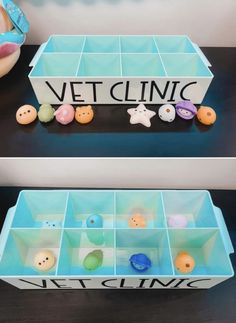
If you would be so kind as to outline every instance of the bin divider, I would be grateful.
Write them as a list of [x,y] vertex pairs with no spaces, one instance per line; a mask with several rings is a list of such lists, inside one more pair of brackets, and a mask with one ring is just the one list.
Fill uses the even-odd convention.
[[172,275],[175,275],[175,273],[173,261],[171,247],[170,243],[169,232],[167,224],[166,212],[165,207],[163,195],[162,190],[161,192],[161,199],[163,207],[163,210],[165,222],[165,226],[164,230],[166,231],[168,246],[168,248],[170,256],[171,263]]
[[79,70],[81,62],[82,56],[84,52],[85,42],[86,42],[87,36],[84,36],[84,38],[82,48],[81,50],[79,59],[78,64],[76,71],[76,72],[75,76],[78,77]]
[[70,191],[68,191],[67,194],[66,202],[64,212],[64,218],[62,222],[61,233],[59,247],[59,249],[57,263],[55,273],[56,277],[58,275],[58,271],[60,259],[62,243],[63,239],[65,223],[66,216],[68,203],[70,194]]
[[165,73],[165,76],[168,76],[167,72],[165,68],[165,66],[163,62],[162,58],[160,54],[158,46],[154,36],[152,37],[155,44],[157,50],[157,54],[160,60]]

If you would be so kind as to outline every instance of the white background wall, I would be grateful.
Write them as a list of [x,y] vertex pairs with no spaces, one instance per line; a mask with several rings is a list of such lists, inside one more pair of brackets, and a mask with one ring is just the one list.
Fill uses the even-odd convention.
[[191,188],[196,189],[200,188],[207,189],[211,188],[220,189],[236,189],[236,159],[9,159],[0,159],[0,185],[15,186],[67,187],[102,188]]
[[39,44],[46,40],[50,34],[54,33],[69,34],[177,34],[187,34],[201,46],[236,46],[236,0],[15,0],[23,9],[31,23],[31,31],[28,37],[28,43],[33,44]]

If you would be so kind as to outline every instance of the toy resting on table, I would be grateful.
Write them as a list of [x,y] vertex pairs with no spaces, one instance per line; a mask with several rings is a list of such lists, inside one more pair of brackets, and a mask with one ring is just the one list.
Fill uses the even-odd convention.
[[0,4],[0,78],[6,74],[10,71],[17,61],[20,55],[20,46],[24,43],[25,39],[25,35],[29,30],[29,24],[20,8],[14,4],[12,0],[2,0],[2,7]]

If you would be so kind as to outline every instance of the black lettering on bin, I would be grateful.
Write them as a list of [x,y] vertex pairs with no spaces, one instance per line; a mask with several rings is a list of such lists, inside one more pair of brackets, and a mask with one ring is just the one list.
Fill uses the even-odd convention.
[[27,281],[23,279],[19,279],[19,281],[23,281],[22,282],[30,284],[40,288],[47,288],[47,285],[46,280],[43,279],[42,281],[42,285],[37,284],[29,281]]
[[169,102],[170,102],[174,100],[175,92],[177,85],[178,83],[179,85],[180,81],[174,81],[172,82],[173,86],[170,98],[170,99],[166,101]]
[[126,84],[125,99],[125,101],[132,102],[136,102],[136,99],[129,99],[128,97],[129,95],[130,81],[127,81]]
[[167,81],[164,89],[163,94],[160,90],[158,86],[155,81],[151,81],[150,92],[150,102],[154,101],[153,100],[153,89],[155,89],[158,94],[162,100],[163,99],[164,99],[166,95],[170,82],[171,81]]
[[51,90],[60,102],[62,102],[63,101],[65,96],[66,86],[67,85],[66,82],[63,82],[62,90],[61,95],[61,96],[58,94],[57,93],[48,81],[45,81],[46,84]]
[[71,281],[79,281],[80,285],[81,283],[82,288],[86,288],[86,286],[84,282],[85,281],[91,281],[91,279],[68,279]]
[[65,289],[63,288],[70,289],[73,287],[69,287],[65,285],[60,285],[56,282],[59,281],[66,281],[66,279],[51,279],[51,282],[54,283],[55,286],[59,288],[62,288]]
[[93,101],[96,102],[97,102],[97,96],[96,85],[99,84],[103,84],[103,82],[99,81],[87,81],[89,82],[85,82],[85,84],[92,84],[93,90]]
[[164,287],[168,287],[170,285],[175,281],[176,281],[176,279],[172,279],[168,282],[166,283],[168,284],[165,284],[158,279],[153,279],[150,285],[150,289],[151,288],[153,287],[155,283],[157,283],[162,286]]
[[181,89],[180,93],[180,97],[184,100],[190,101],[189,100],[191,99],[186,98],[183,93],[187,87],[189,87],[191,85],[197,84],[197,82],[191,82],[187,84]]
[[187,286],[191,288],[195,288],[196,289],[200,287],[194,286],[191,285],[197,282],[204,281],[208,281],[206,280],[211,281],[211,279],[199,279],[197,280],[196,280],[188,282]]
[[79,99],[81,96],[81,94],[76,94],[75,91],[74,85],[84,84],[82,83],[84,82],[70,82],[71,92],[73,101],[76,102],[84,102],[84,100],[83,99]]
[[106,280],[101,282],[102,286],[109,288],[118,288],[115,286],[109,286],[105,283],[112,281],[117,281],[117,279],[108,279]]
[[136,288],[146,288],[144,287],[143,286],[147,280],[150,280],[148,279],[140,279],[140,283],[138,287]]
[[118,99],[118,98],[114,96],[114,90],[116,86],[124,84],[124,82],[118,82],[114,84],[113,84],[110,90],[110,94],[113,99],[117,101],[122,102],[123,100],[122,99]]

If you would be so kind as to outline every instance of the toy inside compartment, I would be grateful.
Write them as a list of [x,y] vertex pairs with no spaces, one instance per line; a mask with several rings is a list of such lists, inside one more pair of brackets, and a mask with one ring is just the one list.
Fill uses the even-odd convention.
[[[210,196],[207,191],[94,191],[25,191],[21,193],[16,206],[15,214],[1,261],[0,274],[5,275],[96,275],[183,275],[175,269],[174,264],[178,252],[186,251],[195,259],[196,265],[194,271],[188,275],[228,275],[232,274],[228,255],[225,250],[217,223],[215,218],[214,209]],[[55,254],[57,261],[56,265],[49,271],[45,273],[36,270],[33,265],[33,257],[39,250],[50,250]],[[132,255],[143,254],[151,260],[151,266],[144,272],[139,272],[132,267],[130,260]],[[84,266],[83,262],[87,255],[98,250],[102,256],[102,261],[100,266],[93,270],[87,270]],[[169,216],[181,215],[187,218],[187,227],[183,229],[172,228],[168,227]],[[87,228],[87,222],[88,216],[98,214],[103,218],[102,228]],[[129,219],[135,214],[141,214],[145,219],[145,228],[129,227]],[[45,227],[45,219],[49,219],[59,225]]]
[[58,35],[56,36],[51,36],[43,52],[32,71],[30,77],[37,77],[115,77],[184,77],[212,77],[210,70],[204,63],[196,51],[190,40],[185,36],[62,36]]

